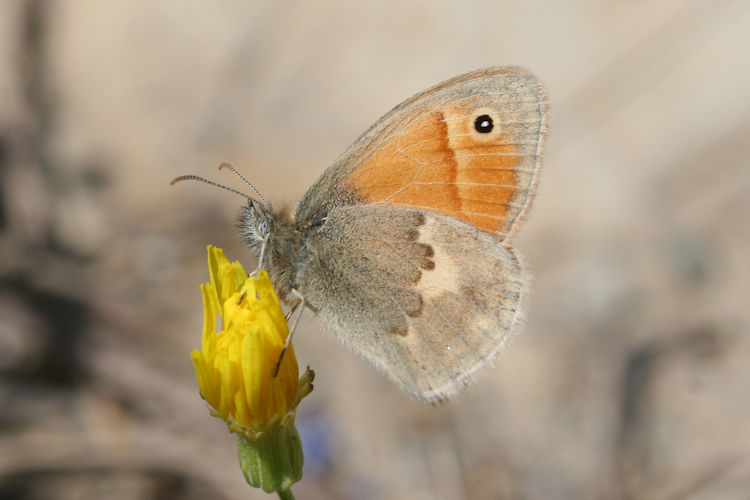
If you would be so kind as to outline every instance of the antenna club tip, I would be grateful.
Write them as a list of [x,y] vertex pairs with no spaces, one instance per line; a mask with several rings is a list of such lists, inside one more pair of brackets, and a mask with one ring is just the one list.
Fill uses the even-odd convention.
[[221,170],[225,168],[229,168],[232,169],[232,165],[230,163],[226,162],[222,162],[219,166],[218,169]]
[[174,178],[170,183],[170,185],[174,185],[175,183],[179,182],[180,178],[178,177],[176,178]]

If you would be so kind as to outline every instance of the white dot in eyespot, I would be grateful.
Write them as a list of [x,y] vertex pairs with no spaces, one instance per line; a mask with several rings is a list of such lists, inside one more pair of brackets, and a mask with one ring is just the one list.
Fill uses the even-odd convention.
[[450,345],[446,345],[445,347],[447,351],[451,351],[452,347]]

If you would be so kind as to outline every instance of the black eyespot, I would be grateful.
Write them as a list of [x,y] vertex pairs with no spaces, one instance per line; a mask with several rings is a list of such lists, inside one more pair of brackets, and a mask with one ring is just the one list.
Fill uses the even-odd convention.
[[488,133],[492,131],[494,126],[492,118],[489,115],[485,114],[480,116],[475,119],[474,126],[477,132],[482,133]]

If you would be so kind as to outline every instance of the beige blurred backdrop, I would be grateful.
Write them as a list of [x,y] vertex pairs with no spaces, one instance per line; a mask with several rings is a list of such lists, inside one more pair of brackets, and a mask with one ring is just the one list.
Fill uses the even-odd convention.
[[177,175],[193,172],[240,188],[231,174],[215,170],[219,162],[231,161],[273,202],[293,204],[349,143],[392,106],[422,89],[460,73],[486,66],[516,64],[529,68],[546,84],[552,107],[549,141],[537,200],[516,243],[534,270],[533,291],[524,331],[502,360],[455,402],[435,408],[414,401],[335,341],[308,314],[295,337],[298,359],[317,373],[315,392],[299,407],[298,424],[306,449],[305,478],[293,488],[299,499],[441,499],[748,498],[750,487],[750,228],[750,3],[743,1],[627,1],[364,2],[3,0],[0,11],[0,499],[132,499],[267,498],[246,485],[237,464],[235,442],[222,422],[210,416],[197,390],[189,352],[199,346],[202,310],[198,284],[206,280],[205,245],[215,244],[251,269],[255,260],[240,243],[234,225],[242,199],[206,185],[168,183]]

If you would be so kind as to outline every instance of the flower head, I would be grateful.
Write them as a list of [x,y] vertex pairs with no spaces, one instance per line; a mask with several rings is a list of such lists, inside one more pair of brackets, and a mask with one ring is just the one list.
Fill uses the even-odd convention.
[[[293,347],[289,346],[275,376],[277,364],[289,333],[286,321],[268,274],[260,270],[257,278],[249,277],[239,262],[229,262],[221,249],[209,245],[208,252],[210,283],[201,285],[204,309],[204,319],[201,350],[191,352],[201,395],[210,406],[213,415],[223,419],[231,432],[237,433],[241,467],[248,482],[267,491],[288,491],[291,484],[301,479],[303,458],[300,440],[294,425],[295,412],[298,404],[312,389],[313,372],[309,368],[298,381],[299,370]],[[217,317],[222,323],[217,328]]]
[[[292,414],[303,395],[298,392],[298,366],[293,347],[289,347],[280,365],[278,375],[274,377],[274,371],[289,332],[285,318],[267,273],[260,270],[257,279],[248,276],[239,262],[229,262],[221,249],[208,246],[208,262],[211,282],[201,286],[204,308],[204,320],[201,351],[193,350],[192,357],[201,394],[214,411],[215,415],[225,420],[231,431],[241,433],[250,439]],[[221,327],[217,330],[217,313],[221,321]]]

